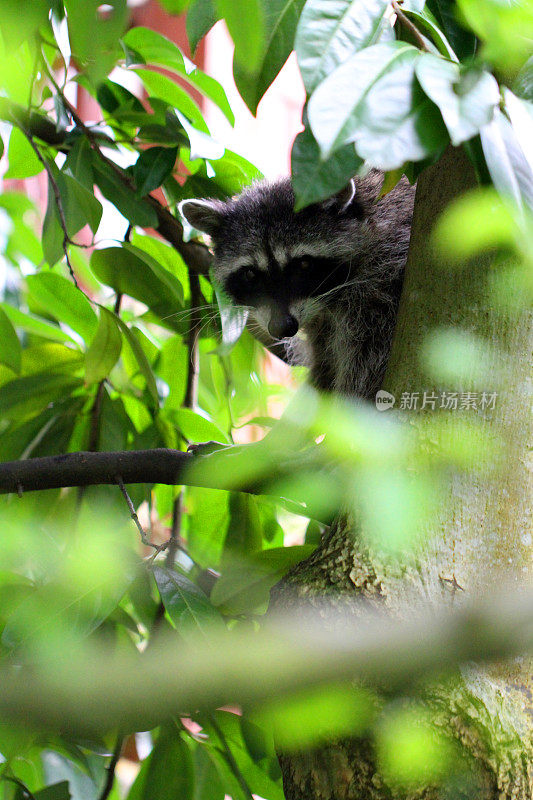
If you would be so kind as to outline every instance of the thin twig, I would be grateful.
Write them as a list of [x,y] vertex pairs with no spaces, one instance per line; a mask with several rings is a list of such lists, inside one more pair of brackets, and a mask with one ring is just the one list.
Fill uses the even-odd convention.
[[107,800],[113,788],[115,777],[115,770],[121,754],[124,740],[122,736],[119,735],[110,761],[106,769],[106,780],[101,794],[98,800]]
[[127,491],[120,475],[116,475],[116,482],[120,489],[125,499],[129,509],[131,517],[135,524],[139,532],[141,540],[144,545],[152,548],[156,551],[156,555],[168,546],[166,542],[161,545],[153,544],[147,537],[138,517],[132,501]]
[[425,39],[418,29],[402,10],[399,4],[398,0],[392,0],[391,5],[397,17],[404,27],[408,29],[420,47],[423,51],[430,52]]
[[76,287],[82,291],[79,286],[68,254],[68,244],[77,245],[70,238],[68,232],[66,219],[59,187],[49,163],[44,159],[31,134],[28,130],[23,128],[23,131],[34,151],[38,159],[46,170],[50,184],[52,187],[58,212],[60,223],[63,233],[63,239],[62,246],[66,262],[71,276]]

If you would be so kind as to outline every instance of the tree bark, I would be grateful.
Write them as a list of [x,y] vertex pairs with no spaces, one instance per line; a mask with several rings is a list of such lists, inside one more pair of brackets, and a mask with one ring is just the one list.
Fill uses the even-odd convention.
[[[463,151],[449,148],[438,163],[424,171],[418,183],[409,258],[393,347],[384,386],[398,401],[403,392],[452,389],[459,392],[487,390],[499,392],[494,411],[476,417],[476,466],[465,474],[458,471],[448,479],[441,511],[426,530],[424,550],[415,561],[405,558],[403,563],[373,551],[359,523],[347,514],[340,516],[311,559],[298,565],[272,592],[272,609],[297,612],[301,603],[319,606],[325,594],[343,609],[350,607],[356,615],[363,599],[398,617],[409,616],[410,610],[456,604],[469,595],[488,596],[504,582],[519,590],[531,581],[531,553],[530,480],[525,460],[532,429],[526,390],[530,367],[531,322],[527,314],[510,303],[493,303],[490,289],[493,280],[504,267],[492,257],[478,257],[461,270],[443,267],[429,248],[430,232],[443,209],[455,198],[476,185],[474,173]],[[424,687],[423,695],[436,727],[451,735],[461,750],[467,781],[453,796],[479,800],[530,800],[533,796],[533,714],[531,664],[516,660],[483,670],[471,666],[441,684]],[[334,741],[312,752],[280,754],[286,800],[383,800],[396,797],[442,800],[448,796],[442,786],[427,786],[409,794],[385,784],[374,754],[371,738]],[[441,385],[428,372],[421,355],[429,333],[450,326],[476,338],[479,358],[466,365],[459,385]],[[442,415],[445,430],[453,439],[464,423],[464,413],[448,411]],[[405,413],[408,423],[417,426],[430,411]],[[482,388],[476,374],[482,362],[487,368]],[[500,445],[499,457],[487,440],[487,434]]]

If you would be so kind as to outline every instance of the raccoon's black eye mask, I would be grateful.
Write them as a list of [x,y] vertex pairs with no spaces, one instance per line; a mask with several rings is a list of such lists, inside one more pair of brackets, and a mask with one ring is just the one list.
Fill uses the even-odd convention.
[[227,278],[224,287],[227,294],[238,304],[255,306],[267,303],[286,305],[294,300],[320,296],[345,283],[349,276],[350,267],[343,263],[332,259],[303,256],[291,260],[283,269],[267,272],[256,267],[252,264],[243,266]]

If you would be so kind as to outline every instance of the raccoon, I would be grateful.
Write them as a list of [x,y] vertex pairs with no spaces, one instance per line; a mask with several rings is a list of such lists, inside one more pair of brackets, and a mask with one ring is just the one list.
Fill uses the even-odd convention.
[[352,179],[346,188],[327,200],[294,212],[294,193],[289,178],[254,184],[226,202],[214,199],[182,201],[180,211],[191,225],[211,237],[214,254],[214,277],[234,305],[246,307],[261,329],[286,348],[289,363],[307,365],[310,370],[310,381],[317,389],[368,399],[373,398],[382,381],[390,351],[409,243],[415,189],[403,178],[391,192],[380,198],[383,174],[373,171],[365,177]]

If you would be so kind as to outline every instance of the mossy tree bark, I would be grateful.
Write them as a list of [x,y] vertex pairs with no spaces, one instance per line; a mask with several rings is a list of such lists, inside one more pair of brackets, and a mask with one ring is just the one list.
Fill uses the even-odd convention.
[[[477,418],[475,467],[450,477],[440,515],[431,522],[423,552],[412,565],[384,559],[369,549],[352,517],[341,515],[311,559],[299,565],[272,593],[272,607],[286,612],[304,602],[319,606],[325,593],[344,609],[351,606],[356,614],[362,598],[403,617],[422,606],[460,603],[463,597],[496,593],[503,584],[512,584],[518,592],[531,578],[530,479],[525,460],[532,427],[526,389],[530,373],[531,322],[525,313],[501,296],[496,304],[491,289],[495,279],[507,266],[482,256],[463,269],[443,269],[429,250],[429,235],[442,210],[455,198],[476,185],[472,169],[462,150],[451,149],[419,179],[408,265],[393,348],[384,387],[399,399],[402,393],[453,388],[438,384],[420,357],[429,335],[439,328],[460,329],[476,341],[479,351],[454,389],[459,392],[479,391],[479,364],[486,366],[484,389],[498,392],[494,410]],[[452,735],[463,754],[467,777],[454,796],[478,800],[527,800],[533,797],[533,715],[531,665],[517,660],[488,669],[470,667],[444,684],[424,688],[424,697],[437,727]],[[394,791],[380,776],[370,740],[354,739],[333,742],[310,753],[280,755],[286,800],[381,800],[394,797],[444,799],[441,786],[429,786],[409,794]],[[464,414],[447,412],[444,424],[452,438],[464,423]],[[409,422],[416,426],[426,412],[409,412]],[[487,435],[500,449],[487,445]]]

